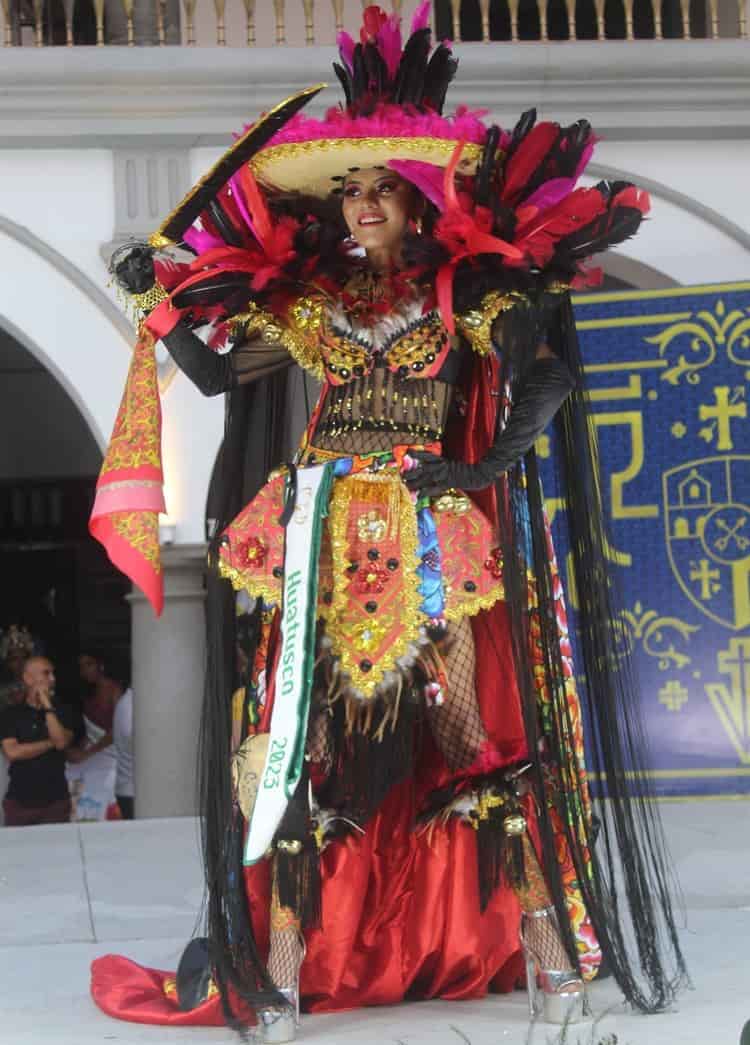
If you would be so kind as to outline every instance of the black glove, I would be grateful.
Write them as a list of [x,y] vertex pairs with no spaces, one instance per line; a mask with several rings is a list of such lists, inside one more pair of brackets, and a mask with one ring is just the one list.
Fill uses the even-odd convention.
[[148,244],[142,244],[126,244],[115,251],[110,260],[110,270],[119,284],[127,293],[135,295],[145,294],[155,283],[155,275],[153,259],[155,251]]
[[205,396],[214,396],[230,390],[236,386],[237,381],[230,357],[231,353],[218,353],[207,347],[201,339],[181,321],[173,329],[161,338],[177,365]]
[[448,460],[425,451],[415,451],[409,455],[418,462],[418,466],[404,476],[407,486],[422,495],[435,496],[450,488],[468,491],[479,490],[490,486],[498,476],[513,466],[535,443],[573,388],[572,378],[566,366],[557,357],[547,356],[536,359],[523,379],[507,424],[483,458],[476,464],[472,465],[459,461]]

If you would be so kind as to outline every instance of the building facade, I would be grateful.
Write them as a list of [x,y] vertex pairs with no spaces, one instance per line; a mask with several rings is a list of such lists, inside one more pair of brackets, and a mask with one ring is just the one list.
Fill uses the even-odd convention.
[[[0,56],[0,362],[3,372],[0,483],[33,481],[59,475],[92,481],[116,414],[132,347],[133,327],[108,284],[107,259],[119,242],[148,235],[231,142],[231,135],[279,100],[312,83],[330,81],[335,22],[357,23],[359,3],[224,3],[188,0],[182,12],[168,5],[134,5],[130,20],[115,6],[98,5],[86,24],[51,18],[4,0],[4,41]],[[437,3],[436,18],[455,35],[488,37],[456,44],[461,67],[451,103],[489,109],[489,118],[507,127],[533,105],[541,117],[567,123],[585,115],[601,138],[589,170],[594,178],[630,179],[652,193],[653,213],[639,235],[604,260],[605,272],[618,285],[646,289],[750,278],[750,209],[746,202],[750,161],[750,56],[746,3],[713,4],[681,21],[683,9],[621,6],[621,39],[545,39],[552,34],[617,36],[617,19],[602,5],[492,3]],[[224,424],[221,400],[205,400],[165,358],[159,360],[163,397],[166,492],[166,610],[157,623],[137,592],[130,599],[133,677],[136,702],[137,813],[145,816],[185,814],[194,810],[193,764],[202,684],[203,571],[207,495]],[[50,436],[36,455],[27,452],[30,428]],[[41,399],[34,383],[41,368],[57,391]],[[334,87],[314,100],[319,111],[338,100]],[[78,44],[77,32],[98,35],[101,46]],[[513,40],[528,24],[535,39]],[[402,13],[409,18],[415,3],[403,2]],[[138,47],[108,42],[129,37]],[[18,367],[19,352],[34,365]],[[85,629],[96,630],[95,611]],[[637,36],[645,24],[650,39]]]

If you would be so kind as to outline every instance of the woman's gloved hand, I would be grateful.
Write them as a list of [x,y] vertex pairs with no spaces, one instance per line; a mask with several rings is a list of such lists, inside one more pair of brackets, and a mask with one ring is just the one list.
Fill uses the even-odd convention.
[[154,258],[155,250],[145,243],[128,243],[119,248],[113,254],[110,260],[110,271],[122,289],[132,295],[142,295],[152,288],[155,282]]
[[473,491],[486,488],[521,459],[543,432],[573,388],[572,378],[566,366],[557,357],[550,355],[537,358],[524,378],[506,426],[497,436],[493,445],[477,464],[471,465],[464,462],[446,459],[425,451],[415,451],[409,455],[417,465],[404,475],[404,480],[409,489],[423,496],[436,496],[451,488],[467,491]]

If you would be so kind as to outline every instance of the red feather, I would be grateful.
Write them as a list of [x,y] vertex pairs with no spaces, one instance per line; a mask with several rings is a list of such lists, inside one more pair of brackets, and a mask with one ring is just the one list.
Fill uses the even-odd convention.
[[560,130],[558,124],[548,122],[535,125],[521,142],[511,157],[504,172],[504,181],[500,195],[502,202],[513,205],[556,141]]
[[249,165],[245,164],[240,170],[240,181],[243,191],[247,207],[253,223],[253,231],[258,241],[264,249],[272,233],[272,223],[265,199],[257,184]]
[[555,245],[560,239],[587,225],[607,209],[607,205],[600,192],[594,188],[582,188],[576,190],[556,205],[535,216],[517,228],[513,244],[518,247],[538,265],[545,265],[554,254]]
[[651,204],[650,197],[648,193],[634,185],[630,185],[615,195],[611,202],[611,208],[622,207],[626,207],[639,210],[644,215],[650,212]]

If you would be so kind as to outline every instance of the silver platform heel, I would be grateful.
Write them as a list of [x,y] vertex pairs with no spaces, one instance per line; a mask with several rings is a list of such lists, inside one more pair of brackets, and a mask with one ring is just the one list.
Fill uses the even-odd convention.
[[279,993],[287,1000],[288,1005],[284,1007],[262,1009],[258,1011],[258,1024],[260,1035],[260,1041],[269,1045],[282,1045],[296,1040],[297,1032],[300,1022],[299,983],[299,978],[295,987],[279,988]]
[[551,907],[531,912],[524,912],[522,916],[520,939],[525,956],[529,1009],[532,1020],[540,1016],[549,1024],[564,1025],[580,1022],[589,1014],[583,982],[576,970],[557,970],[544,968],[540,957],[534,950],[529,941],[528,927],[532,919],[545,918],[551,920],[555,933],[560,933],[555,909]]
[[288,1004],[282,1007],[278,1006],[258,1010],[258,1040],[266,1045],[284,1045],[284,1043],[295,1041],[300,1023],[300,971],[306,955],[306,944],[304,938],[300,936],[301,954],[295,985],[277,988],[279,994],[285,998]]

